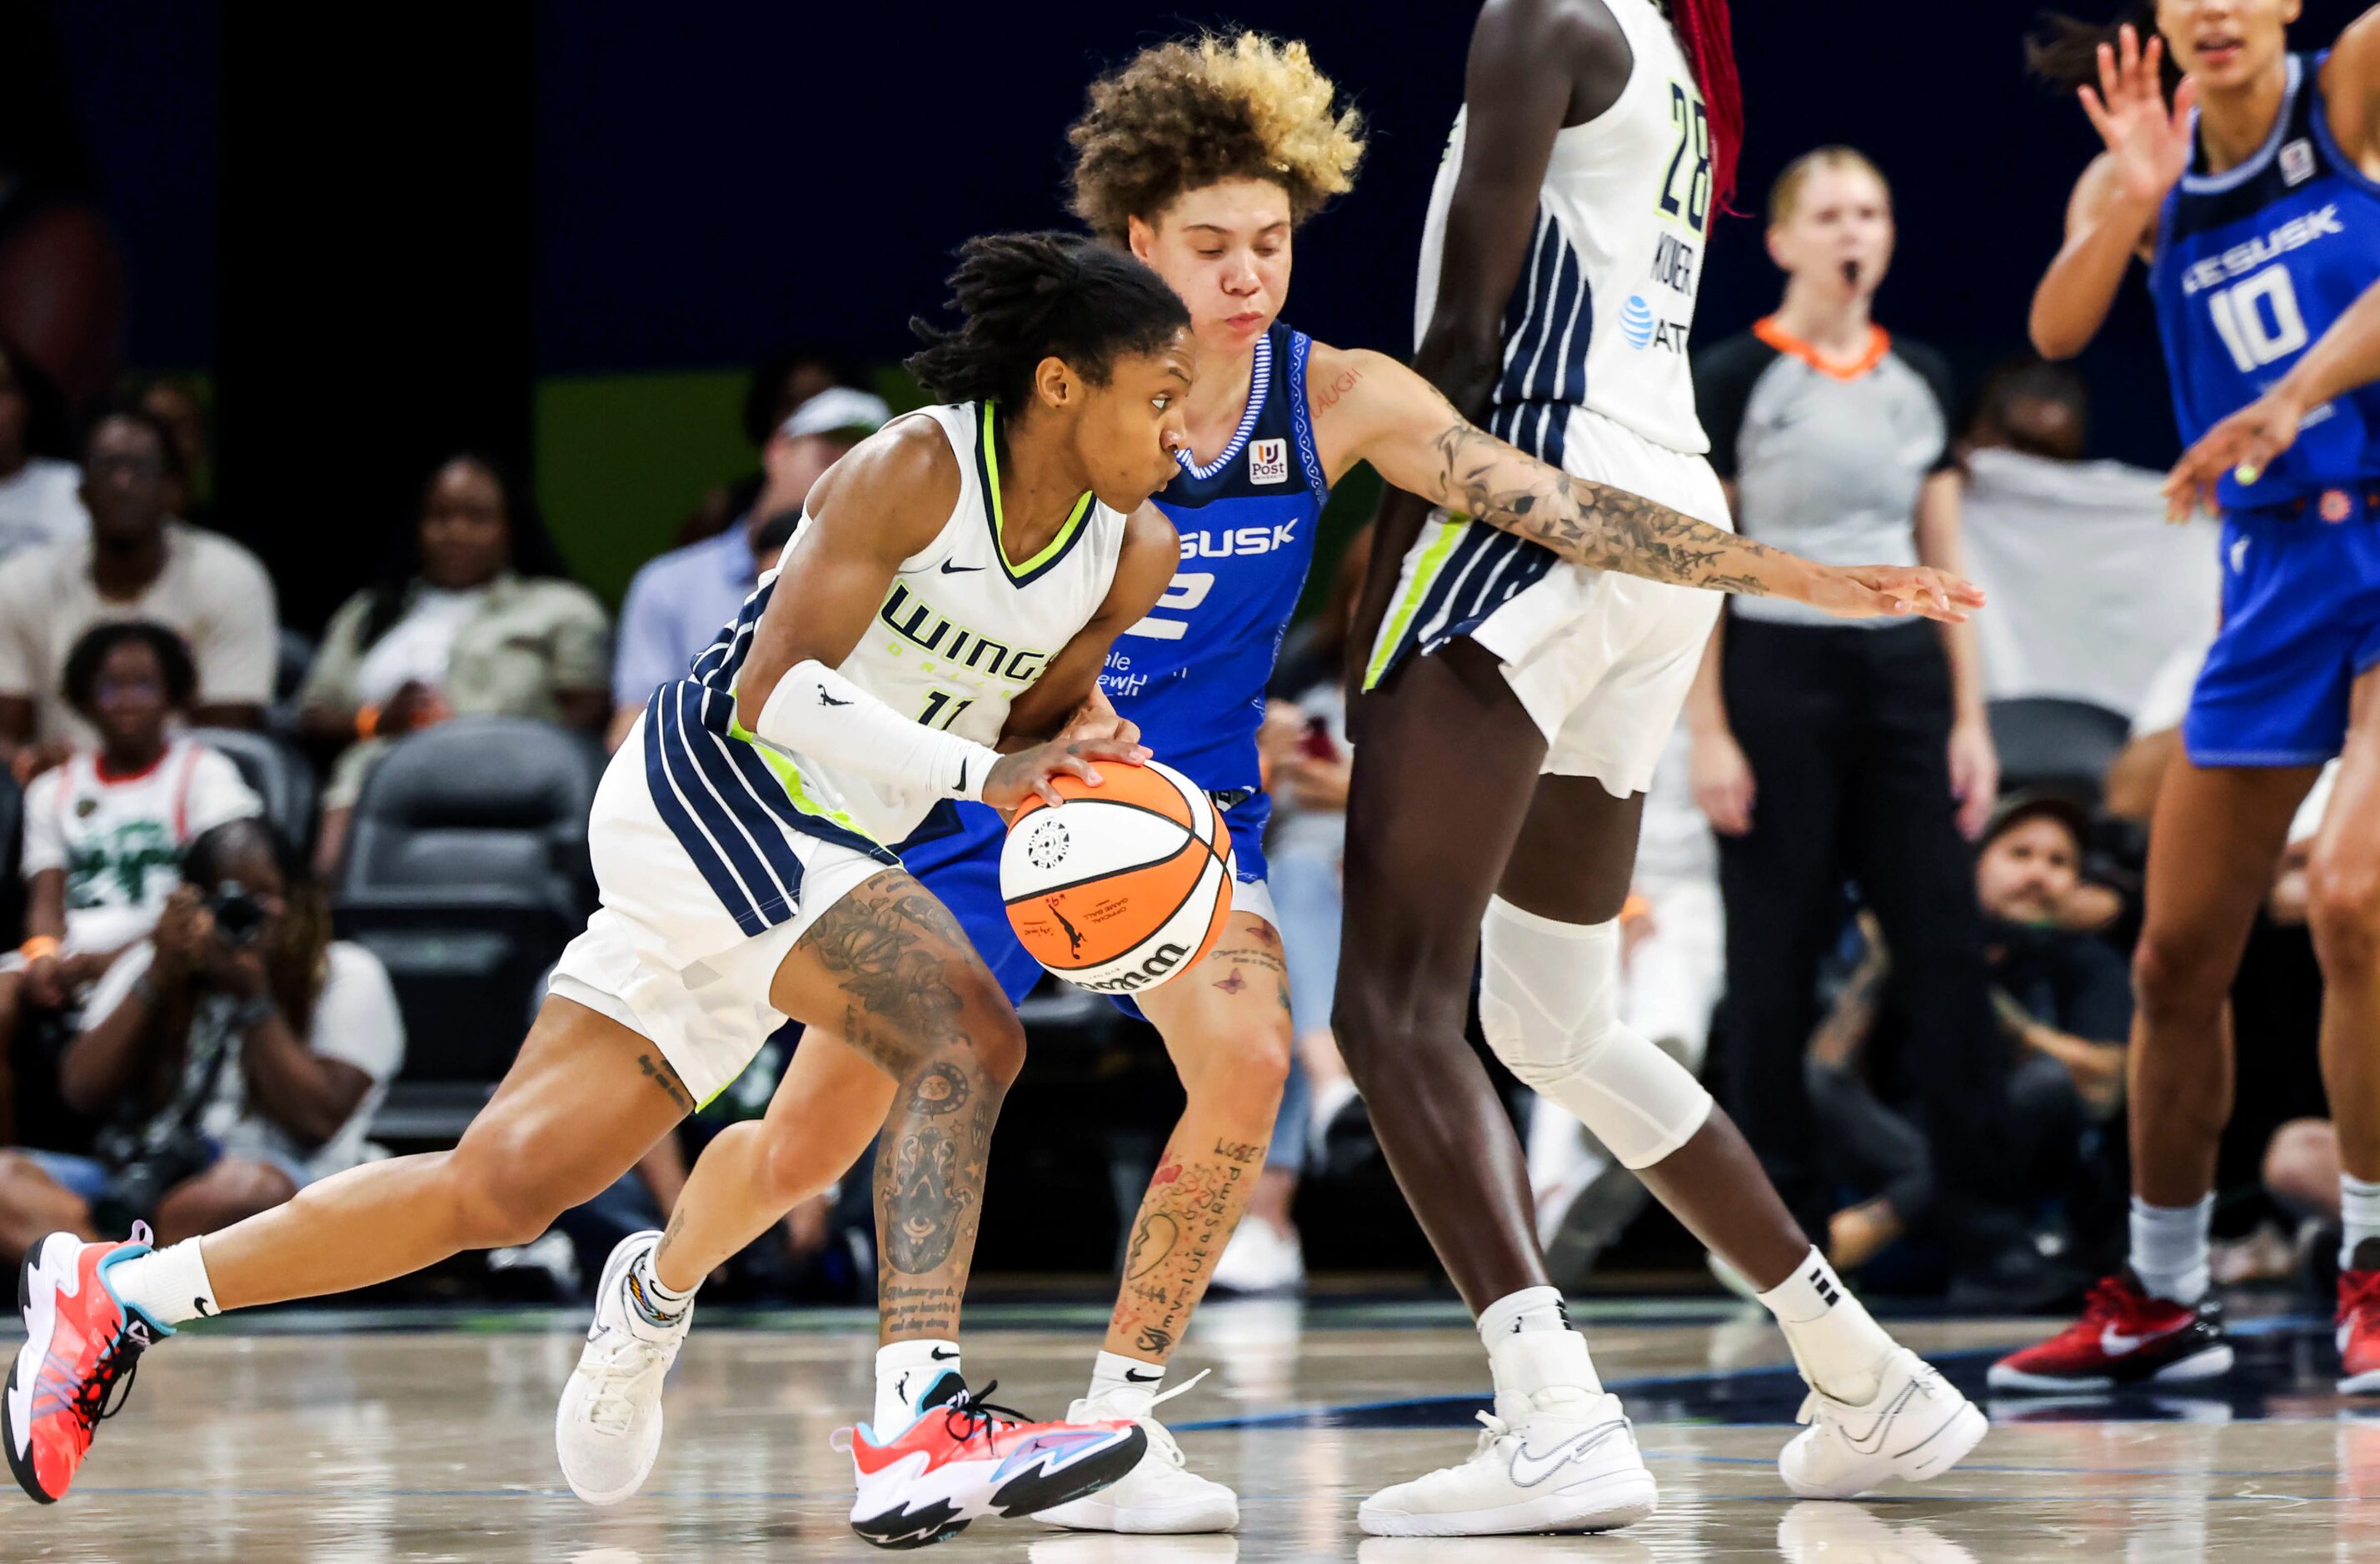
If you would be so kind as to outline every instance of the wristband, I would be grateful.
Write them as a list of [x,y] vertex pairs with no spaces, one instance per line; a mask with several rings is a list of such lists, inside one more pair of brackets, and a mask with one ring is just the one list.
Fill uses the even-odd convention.
[[381,718],[381,708],[374,704],[364,704],[358,709],[355,719],[355,731],[358,739],[368,740],[376,736]]
[[26,939],[19,948],[19,954],[28,964],[55,953],[61,948],[61,940],[56,937],[46,935],[36,935]]
[[797,756],[808,756],[892,784],[963,801],[981,801],[985,781],[1001,756],[990,747],[905,717],[837,672],[807,660],[782,675],[753,725],[756,736]]

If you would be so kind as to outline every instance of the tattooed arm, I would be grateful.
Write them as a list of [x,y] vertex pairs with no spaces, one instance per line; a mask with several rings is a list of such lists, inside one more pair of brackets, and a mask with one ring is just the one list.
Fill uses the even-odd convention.
[[1791,599],[1847,618],[1916,613],[1956,624],[1983,600],[1981,592],[1956,577],[1925,568],[1820,565],[1694,519],[1628,491],[1560,471],[1471,426],[1428,382],[1382,354],[1316,347],[1308,373],[1316,382],[1350,387],[1338,401],[1331,439],[1352,458],[1368,459],[1388,481],[1430,502],[1540,544],[1572,563],[1681,586]]

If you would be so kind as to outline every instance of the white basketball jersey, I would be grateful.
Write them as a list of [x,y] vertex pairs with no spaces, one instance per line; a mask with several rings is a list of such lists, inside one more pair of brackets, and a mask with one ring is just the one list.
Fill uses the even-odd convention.
[[[1633,53],[1633,69],[1616,103],[1589,122],[1558,131],[1540,194],[1529,254],[1507,310],[1503,365],[1486,425],[1491,432],[1559,466],[1570,406],[1585,406],[1626,426],[1653,443],[1693,455],[1709,449],[1694,407],[1687,349],[1713,200],[1711,143],[1702,96],[1667,18],[1649,0],[1605,0]],[[1425,224],[1418,284],[1416,338],[1427,332],[1437,298],[1447,217],[1464,148],[1466,115],[1459,113],[1435,184]]]
[[[960,467],[960,491],[950,518],[931,541],[903,562],[878,612],[838,672],[906,717],[990,746],[1000,740],[1013,702],[1095,614],[1110,595],[1127,518],[1086,493],[1056,537],[1030,560],[1010,562],[1002,548],[997,455],[987,405],[971,403],[922,408],[948,436]],[[868,778],[813,757],[792,756],[804,777],[823,784],[866,834],[889,846],[911,834],[940,796]]]

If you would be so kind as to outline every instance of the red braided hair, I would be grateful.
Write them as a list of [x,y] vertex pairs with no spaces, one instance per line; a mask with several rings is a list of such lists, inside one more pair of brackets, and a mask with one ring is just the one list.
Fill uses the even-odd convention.
[[1744,115],[1740,80],[1733,51],[1729,0],[1670,0],[1670,7],[1686,58],[1704,96],[1713,151],[1714,188],[1718,209],[1741,216],[1732,204],[1738,160],[1743,136]]

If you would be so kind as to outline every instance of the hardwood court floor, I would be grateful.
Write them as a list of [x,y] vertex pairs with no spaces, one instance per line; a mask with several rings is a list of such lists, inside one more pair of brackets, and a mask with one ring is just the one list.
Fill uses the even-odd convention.
[[[2219,1397],[1989,1404],[1995,1432],[1947,1478],[1856,1505],[1793,1503],[1772,1466],[1801,1395],[1773,1328],[1713,1307],[1602,1302],[1583,1309],[1604,1376],[1625,1398],[1663,1497],[1657,1518],[1613,1537],[1407,1542],[1361,1538],[1354,1520],[1361,1495],[1466,1452],[1486,1376],[1475,1337],[1451,1308],[1213,1304],[1192,1332],[1176,1374],[1215,1373],[1166,1409],[1195,1467],[1240,1488],[1244,1520],[1236,1536],[1171,1539],[1067,1535],[1020,1522],[980,1522],[931,1557],[1053,1564],[1188,1564],[1356,1558],[1364,1564],[1528,1564],[1540,1560],[1786,1559],[1798,1564],[1956,1564],[2046,1559],[2190,1564],[2207,1559],[2380,1559],[2380,1405],[2351,1406],[2330,1393],[2326,1322],[2273,1318],[2250,1326],[2238,1375]],[[583,1507],[562,1484],[551,1446],[554,1399],[581,1345],[575,1315],[437,1316],[269,1315],[241,1331],[212,1324],[148,1354],[124,1415],[107,1424],[72,1497],[46,1510],[0,1490],[0,1559],[240,1561],[565,1560],[581,1564],[878,1558],[844,1529],[850,1468],[827,1439],[866,1405],[871,1336],[866,1317],[841,1313],[700,1323],[669,1390],[670,1441],[644,1495],[608,1512]],[[1006,1306],[975,1311],[966,1364],[977,1383],[999,1376],[999,1401],[1052,1414],[1080,1388],[1102,1310]],[[1908,1324],[1900,1332],[1973,1390],[1993,1349],[2038,1334],[2031,1321]]]

